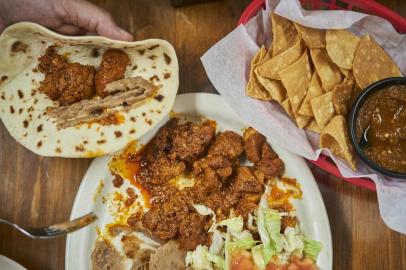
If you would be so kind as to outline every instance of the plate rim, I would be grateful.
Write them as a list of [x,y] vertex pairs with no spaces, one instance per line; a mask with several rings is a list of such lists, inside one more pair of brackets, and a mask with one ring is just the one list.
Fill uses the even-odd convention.
[[[328,269],[333,269],[333,252],[331,228],[328,216],[323,197],[312,172],[311,171],[304,158],[284,149],[288,153],[292,156],[307,173],[311,178],[311,183],[316,188],[313,188],[315,193],[311,195],[318,201],[322,203],[319,209],[318,214],[322,215],[322,219],[326,222],[327,229],[327,243],[323,243],[323,249],[327,249],[326,251],[328,255]],[[221,95],[210,93],[198,92],[196,93],[190,93],[180,94],[176,96],[174,105],[179,99],[191,99],[195,100],[202,99],[204,100],[217,99],[217,102],[223,103],[225,108],[230,109],[238,121],[245,123],[232,109],[225,101]],[[76,212],[80,211],[79,204],[79,195],[84,192],[85,180],[89,178],[89,170],[96,163],[101,161],[101,159],[109,158],[112,155],[108,155],[96,158],[92,161],[83,177],[76,194],[71,210],[70,219],[77,217]],[[65,269],[69,270],[69,255],[71,251],[70,245],[73,240],[73,235],[68,233],[65,246]],[[160,127],[162,123],[167,121],[167,117],[165,117],[156,125]],[[266,140],[272,141],[271,137]]]

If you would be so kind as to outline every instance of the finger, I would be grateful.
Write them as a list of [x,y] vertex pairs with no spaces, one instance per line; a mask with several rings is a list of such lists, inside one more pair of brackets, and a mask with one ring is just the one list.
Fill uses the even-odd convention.
[[90,32],[96,32],[100,35],[115,39],[128,41],[132,41],[133,39],[132,35],[119,27],[116,24],[109,13],[102,9],[86,1],[80,0],[74,1],[66,1],[66,18],[64,18],[66,23],[72,24],[85,29]]
[[69,24],[65,24],[53,30],[61,34],[68,35],[80,35],[85,33],[85,31],[84,29],[74,25]]

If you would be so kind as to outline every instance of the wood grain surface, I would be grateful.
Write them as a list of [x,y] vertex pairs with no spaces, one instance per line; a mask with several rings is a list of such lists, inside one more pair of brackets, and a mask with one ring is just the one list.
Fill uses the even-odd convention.
[[[180,84],[179,93],[196,92],[216,92],[206,76],[199,57],[216,42],[233,29],[241,13],[250,1],[225,0],[175,9],[171,7],[168,0],[119,0],[93,0],[93,2],[110,12],[119,25],[131,31],[137,39],[160,38],[166,39],[174,45],[178,55],[180,66]],[[14,141],[1,123],[0,128],[0,218],[4,218],[25,226],[42,226],[67,220],[80,182],[90,163],[91,159],[42,158],[25,149]],[[406,269],[406,237],[389,229],[383,222],[379,214],[376,193],[362,189],[328,175],[319,169],[312,167],[325,202],[330,221],[333,239],[334,259],[334,269]],[[49,240],[31,240],[0,223],[0,253],[13,259],[29,269],[64,269],[65,238]],[[402,0],[381,0],[382,3],[406,16],[406,3]]]

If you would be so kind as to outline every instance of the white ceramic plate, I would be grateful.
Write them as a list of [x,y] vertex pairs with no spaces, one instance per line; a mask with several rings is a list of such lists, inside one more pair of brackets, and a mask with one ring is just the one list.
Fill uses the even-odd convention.
[[[94,195],[101,181],[104,183],[103,194],[113,193],[112,177],[108,169],[108,162],[111,156],[105,156],[94,160],[85,175],[75,199],[71,215],[71,219],[78,217],[92,211],[96,213],[99,218],[97,222],[77,232],[70,234],[67,238],[65,260],[66,270],[80,270],[91,269],[91,255],[97,235],[96,226],[102,228],[112,220],[105,206],[98,200],[94,200]],[[305,234],[311,238],[319,241],[324,245],[317,262],[321,270],[332,270],[332,243],[329,222],[322,197],[314,178],[303,158],[293,154],[275,145],[272,140],[268,138],[273,147],[285,164],[286,169],[285,174],[290,177],[297,178],[301,184],[303,193],[303,199],[295,203],[301,228]],[[181,113],[199,114],[216,121],[219,130],[233,130],[241,134],[241,130],[246,126],[227,104],[223,100],[219,95],[199,93],[181,95],[177,96],[174,106],[173,111]],[[140,142],[145,144],[156,132],[158,127],[144,136]],[[166,122],[168,117],[159,125],[161,126]]]
[[0,269],[3,270],[26,270],[26,268],[25,268],[19,264],[12,260],[7,257],[0,255]]

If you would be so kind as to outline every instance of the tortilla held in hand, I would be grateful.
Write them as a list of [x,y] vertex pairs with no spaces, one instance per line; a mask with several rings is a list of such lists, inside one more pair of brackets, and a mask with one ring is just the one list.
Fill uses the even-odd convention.
[[348,135],[346,122],[344,116],[340,115],[336,115],[330,122],[322,131],[320,137],[320,147],[330,149],[333,154],[345,160],[350,166],[355,171],[357,164],[349,139]]
[[[31,23],[18,23],[7,28],[0,37],[0,74],[5,80],[0,86],[0,116],[11,136],[24,146],[38,155],[66,157],[95,157],[118,151],[130,142],[139,138],[156,125],[170,112],[176,96],[179,81],[178,62],[174,48],[167,41],[156,39],[134,42],[115,41],[102,37],[68,37],[54,33],[39,25]],[[103,93],[95,93],[95,83]]]
[[402,76],[400,71],[394,62],[388,54],[368,35],[362,37],[354,58],[353,69],[354,76],[357,83],[360,88],[365,89],[369,85],[379,80],[384,79],[390,77]]

